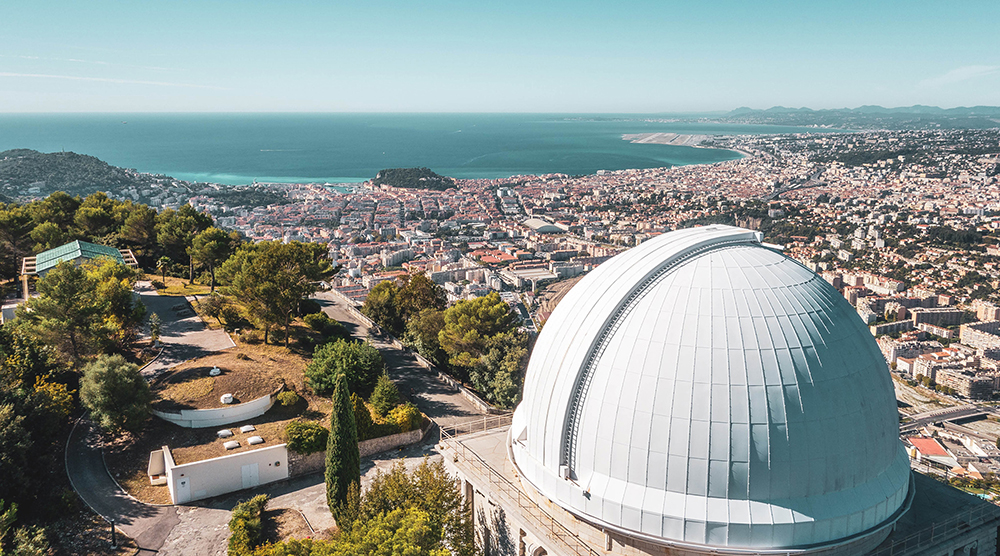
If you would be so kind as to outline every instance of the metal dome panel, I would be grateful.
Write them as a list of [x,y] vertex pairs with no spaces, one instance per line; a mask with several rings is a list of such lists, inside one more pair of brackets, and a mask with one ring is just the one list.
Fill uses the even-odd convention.
[[547,322],[537,342],[526,374],[524,399],[514,415],[512,453],[525,478],[548,497],[570,511],[600,523],[649,537],[698,545],[763,549],[825,545],[881,528],[906,501],[910,469],[900,441],[891,379],[876,343],[851,306],[829,284],[797,262],[760,244],[759,233],[725,226],[712,226],[664,234],[606,262],[570,291]]

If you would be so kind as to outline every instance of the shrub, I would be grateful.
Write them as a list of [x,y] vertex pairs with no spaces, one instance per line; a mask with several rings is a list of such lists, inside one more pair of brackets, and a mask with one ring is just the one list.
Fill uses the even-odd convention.
[[389,419],[397,425],[401,432],[408,432],[416,429],[420,427],[422,420],[422,415],[415,405],[408,402],[397,406],[389,412]]
[[20,527],[15,532],[13,540],[13,551],[10,553],[16,556],[45,556],[50,554],[50,545],[44,528],[36,525],[24,527]]
[[197,308],[200,315],[218,319],[222,309],[228,305],[225,298],[221,295],[217,293],[211,293],[209,296],[201,298],[198,303]]
[[269,500],[269,495],[261,494],[238,504],[233,508],[231,518],[228,525],[231,532],[228,547],[228,556],[242,556],[252,554],[254,550],[263,540],[262,514]]
[[324,338],[335,337],[345,338],[349,335],[346,330],[340,322],[334,319],[329,318],[325,313],[318,312],[306,315],[303,319],[306,325],[323,336]]
[[295,405],[300,399],[297,393],[287,390],[280,392],[277,396],[277,400],[280,405],[284,407],[290,407]]
[[376,413],[381,417],[385,417],[399,402],[399,393],[395,384],[386,374],[382,374],[378,379],[373,392],[369,400]]
[[327,444],[329,432],[326,428],[316,423],[299,421],[292,421],[286,426],[287,448],[301,455],[306,455],[325,450]]
[[306,325],[310,327],[313,330],[319,332],[323,332],[331,319],[323,312],[318,312],[305,315],[303,319]]
[[154,289],[159,290],[165,289],[166,285],[162,281],[158,280],[151,280],[151,285]]
[[313,359],[306,368],[305,372],[309,385],[316,394],[325,396],[332,394],[337,376],[343,374],[347,377],[349,391],[365,396],[371,393],[379,376],[385,373],[385,365],[380,351],[369,343],[354,342],[340,339],[319,347],[315,350]]
[[262,342],[263,336],[259,331],[254,329],[246,330],[240,333],[239,338],[241,342],[249,344],[258,344]]
[[351,400],[354,408],[355,418],[355,422],[358,440],[362,441],[370,439],[374,437],[374,424],[372,420],[370,411],[362,398],[356,394],[351,394]]
[[242,316],[237,308],[232,305],[224,305],[219,312],[217,318],[223,326],[226,331],[230,332],[236,329],[243,321]]

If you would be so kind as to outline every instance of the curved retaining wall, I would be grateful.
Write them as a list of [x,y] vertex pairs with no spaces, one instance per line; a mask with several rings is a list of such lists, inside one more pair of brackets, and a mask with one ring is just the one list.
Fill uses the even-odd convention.
[[271,408],[277,395],[268,395],[245,403],[241,403],[222,408],[195,410],[182,410],[175,412],[152,411],[152,414],[167,421],[186,428],[205,428],[225,425],[251,419],[262,415]]

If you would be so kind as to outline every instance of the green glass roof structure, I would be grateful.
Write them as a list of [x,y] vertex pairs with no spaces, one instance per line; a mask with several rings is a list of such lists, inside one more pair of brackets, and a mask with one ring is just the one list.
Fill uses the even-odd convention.
[[101,257],[108,257],[120,263],[125,264],[124,258],[119,250],[111,247],[77,240],[72,242],[40,253],[36,256],[35,267],[35,274],[43,274],[63,261],[73,261],[80,258],[89,259],[95,259]]

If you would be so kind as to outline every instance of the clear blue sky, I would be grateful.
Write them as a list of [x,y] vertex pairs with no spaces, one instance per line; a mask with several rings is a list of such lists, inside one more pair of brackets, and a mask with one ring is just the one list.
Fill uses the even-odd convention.
[[4,2],[0,10],[0,112],[288,111],[471,112],[684,112],[781,105],[820,108],[925,104],[943,106],[1000,105],[1000,1],[747,1],[534,1],[336,0],[317,2],[275,1],[34,1]]

